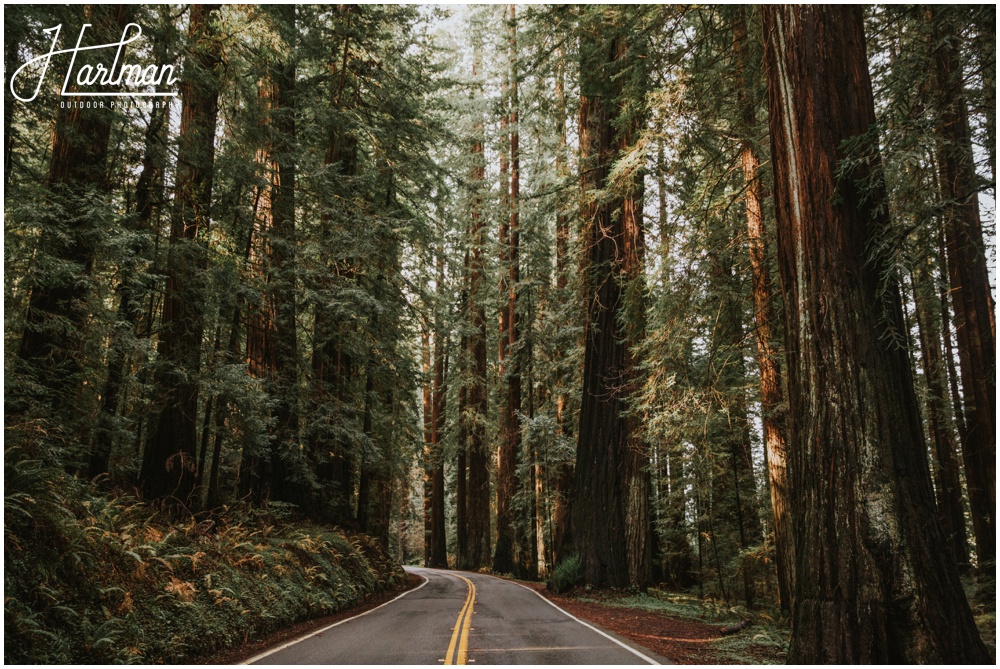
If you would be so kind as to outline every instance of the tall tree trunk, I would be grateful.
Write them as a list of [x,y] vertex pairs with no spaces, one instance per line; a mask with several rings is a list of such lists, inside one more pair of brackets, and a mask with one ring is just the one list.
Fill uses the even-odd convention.
[[[292,56],[276,63],[271,77],[274,83],[270,124],[273,134],[271,143],[272,159],[271,203],[272,211],[268,250],[268,283],[266,292],[275,325],[268,331],[275,339],[268,347],[273,351],[274,369],[271,382],[276,422],[271,454],[272,498],[301,505],[306,502],[302,486],[292,483],[288,464],[299,450],[297,387],[299,364],[296,323],[295,192],[297,142],[296,133],[296,65]],[[296,47],[296,9],[294,5],[275,6],[279,22],[279,31],[291,54]]]
[[586,292],[585,362],[574,483],[572,521],[575,545],[582,560],[586,582],[598,586],[623,587],[628,581],[624,536],[624,512],[618,475],[623,439],[620,401],[608,383],[618,377],[624,352],[620,339],[615,337],[617,326],[614,310],[620,299],[621,287],[616,281],[606,279],[612,272],[616,248],[611,203],[597,203],[593,192],[605,186],[612,150],[612,117],[600,74],[613,58],[592,27],[592,34],[585,34],[587,50],[581,58],[580,141],[580,168],[583,197],[581,215],[586,248],[590,249],[584,277]]
[[[614,318],[625,323],[623,330],[624,342],[623,374],[625,395],[621,405],[630,413],[625,420],[625,449],[623,455],[622,486],[625,497],[625,533],[629,583],[644,590],[650,578],[652,565],[651,484],[648,448],[642,434],[642,422],[631,405],[632,398],[640,392],[642,384],[641,360],[636,352],[646,335],[645,302],[645,233],[643,219],[644,189],[644,172],[638,169],[622,200],[620,218],[621,232],[619,258],[616,262],[622,285],[621,303]],[[618,137],[619,152],[623,155],[632,148],[646,122],[644,113],[629,109],[626,99],[618,101],[620,118],[624,118],[626,125]],[[614,57],[616,61],[625,61],[628,57],[626,42],[620,39]],[[636,58],[636,71],[641,72],[640,66]]]
[[734,27],[734,50],[737,72],[737,89],[741,113],[743,145],[741,151],[742,170],[746,186],[745,199],[749,253],[750,258],[755,331],[760,382],[763,436],[773,519],[779,602],[782,611],[790,611],[794,579],[794,541],[792,530],[785,427],[786,419],[780,366],[776,350],[774,327],[776,321],[773,304],[774,298],[769,266],[767,243],[763,214],[764,187],[759,176],[760,162],[752,138],[757,127],[752,96],[747,77],[748,70],[746,8],[736,8]]
[[[467,515],[468,503],[468,466],[467,457],[469,437],[468,396],[469,389],[467,380],[469,375],[468,334],[463,326],[458,351],[458,363],[459,367],[457,376],[459,380],[457,422],[458,426],[455,482],[456,568],[468,569],[468,519]],[[459,313],[467,324],[469,313],[469,285],[470,251],[467,247],[464,255],[462,281],[462,290],[459,302]],[[471,246],[471,222],[464,228],[464,243]]]
[[[57,269],[38,274],[33,280],[27,308],[25,326],[18,350],[19,369],[33,381],[6,398],[8,410],[13,415],[22,414],[29,406],[41,402],[66,415],[73,425],[80,421],[83,409],[80,394],[88,385],[84,378],[83,351],[84,330],[90,314],[90,278],[96,253],[95,230],[103,224],[102,209],[89,200],[96,193],[102,197],[108,193],[106,167],[112,120],[116,112],[109,109],[64,104],[56,115],[46,182],[50,196],[65,215],[44,217],[38,250],[57,262]],[[92,37],[96,43],[106,43],[121,35],[127,16],[127,5],[88,5],[84,10],[85,21],[94,25]],[[75,66],[82,67],[91,56],[84,52]],[[6,113],[13,107],[8,103]]]
[[961,571],[969,566],[964,513],[958,460],[948,413],[949,402],[945,388],[945,371],[941,350],[941,339],[937,324],[937,292],[935,288],[933,268],[925,263],[912,271],[912,281],[917,325],[919,333],[921,359],[927,391],[926,410],[929,431],[931,436],[935,465],[934,471],[938,519],[955,561]]
[[[205,402],[200,438],[200,448],[197,463],[197,468],[195,485],[197,489],[195,494],[200,503],[203,497],[202,490],[205,480],[205,468],[207,464],[208,447],[211,435],[211,425],[213,410],[217,415],[219,411],[218,394],[208,396]],[[222,345],[222,321],[224,317],[222,308],[220,308],[217,315],[215,328],[214,342],[208,363],[209,370],[218,363]]]
[[426,323],[421,338],[422,372],[422,385],[423,435],[424,439],[423,452],[423,515],[424,565],[428,567],[434,566],[433,545],[433,512],[434,450],[434,435],[433,394],[431,372],[431,348],[429,327]]
[[[521,557],[522,577],[537,581],[540,574],[546,573],[546,554],[544,536],[544,524],[545,512],[543,476],[544,470],[537,447],[532,446],[526,454],[530,462],[529,480],[530,506],[530,523],[526,529],[524,540],[526,545],[522,546]],[[528,421],[533,421],[535,417],[534,339],[533,324],[537,314],[530,298],[527,309],[528,317],[528,330],[525,338],[527,367],[527,406],[526,413]]]
[[627,406],[621,379],[632,379],[627,333],[622,326],[622,315],[627,303],[625,291],[630,279],[629,249],[635,247],[635,230],[624,228],[630,215],[620,196],[611,201],[596,198],[594,191],[608,187],[609,168],[615,153],[614,116],[621,92],[615,88],[614,70],[627,52],[622,34],[610,39],[603,38],[608,26],[597,23],[586,27],[582,37],[580,129],[583,234],[589,254],[585,268],[586,301],[585,354],[572,513],[573,536],[577,551],[582,559],[586,583],[598,586],[645,586],[648,575],[639,565],[650,562],[634,552],[638,545],[635,533],[629,536],[630,528],[646,528],[649,518],[631,516],[637,502],[634,484],[639,474],[633,470],[639,460],[632,448],[632,421],[624,416]]
[[521,380],[518,357],[515,352],[519,335],[517,296],[519,277],[519,142],[517,100],[518,84],[515,63],[516,18],[514,5],[509,5],[509,28],[508,69],[506,88],[509,108],[509,194],[505,200],[509,210],[509,225],[500,227],[500,269],[501,273],[500,292],[507,297],[507,304],[501,308],[499,355],[501,378],[506,380],[507,390],[500,420],[497,478],[497,539],[493,560],[493,572],[521,575],[522,525],[513,508],[513,502],[520,488],[518,473],[521,444],[519,418],[521,407]]
[[[386,550],[389,546],[389,535],[394,495],[398,494],[394,488],[391,452],[385,443],[377,445],[379,453],[375,462],[371,464],[368,476],[370,489],[364,525],[362,531],[377,539]],[[394,392],[392,388],[387,388],[381,393],[384,410],[392,411]],[[371,391],[369,394],[369,384],[366,378],[367,401],[374,407],[375,393],[373,374],[367,378],[372,379]],[[368,436],[375,437],[371,423],[367,421]],[[366,415],[370,422],[371,418],[370,410]]]
[[[471,240],[469,291],[470,334],[468,340],[468,351],[471,364],[471,378],[468,394],[468,491],[467,496],[468,568],[476,569],[491,565],[490,495],[489,455],[486,434],[486,423],[488,415],[486,325],[484,288],[485,284],[485,223],[482,192],[485,170],[483,128],[481,123],[477,123],[472,147],[473,165],[472,171]],[[478,76],[481,64],[481,47],[477,44],[474,50],[473,76]]]
[[790,663],[954,662],[985,663],[990,657],[980,638],[936,517],[930,477],[907,351],[890,335],[904,332],[900,294],[887,256],[872,253],[889,224],[877,147],[854,159],[850,175],[839,174],[845,141],[869,134],[876,120],[868,70],[861,8],[845,6],[767,6],[763,9],[780,270],[786,301],[786,335],[789,381],[789,447],[792,459],[797,572],[810,577],[795,579]]
[[996,402],[996,365],[994,303],[990,289],[983,235],[978,203],[976,173],[962,81],[963,73],[955,42],[960,39],[952,8],[933,8],[927,10],[934,37],[934,62],[938,105],[937,154],[945,219],[946,254],[955,314],[955,325],[965,403],[966,436],[963,442],[963,452],[979,569],[984,574],[995,574],[996,444],[995,420]]
[[182,112],[177,163],[175,209],[171,224],[168,276],[158,349],[161,368],[158,383],[162,397],[160,413],[145,450],[139,481],[144,498],[155,500],[170,497],[173,503],[187,504],[194,488],[198,384],[202,341],[206,253],[204,242],[198,236],[209,226],[214,162],[221,44],[217,37],[217,5],[191,5],[189,35],[192,45],[181,84]]
[[[573,483],[573,461],[557,462],[553,478],[552,541],[551,549],[553,568],[570,551],[572,542],[570,534],[571,502]],[[565,55],[561,47],[556,53],[555,103],[559,137],[556,153],[556,176],[560,183],[568,181],[571,177],[568,166],[566,121],[567,111],[565,96]],[[569,299],[569,268],[570,218],[567,211],[569,206],[564,197],[559,199],[556,215],[556,294],[559,302]],[[556,352],[556,418],[560,433],[567,440],[572,438],[572,430],[566,415],[569,401],[567,387],[570,381],[566,366],[564,349],[560,346]]]
[[117,289],[119,296],[118,318],[108,348],[108,373],[102,399],[102,410],[90,456],[89,475],[93,477],[109,471],[109,460],[113,446],[114,436],[113,424],[118,415],[122,393],[130,373],[132,357],[127,350],[129,340],[141,332],[145,304],[148,298],[146,284],[140,275],[140,264],[150,256],[150,237],[155,234],[153,227],[154,212],[158,213],[162,204],[167,151],[167,135],[169,116],[169,106],[165,105],[151,111],[145,134],[143,168],[136,185],[136,209],[133,230],[137,240],[130,246],[119,267],[121,279]]
[[[456,568],[461,569],[467,569],[469,563],[468,548],[468,519],[467,515],[468,501],[468,479],[467,446],[469,434],[468,421],[466,416],[467,406],[468,388],[464,384],[459,388],[458,407],[458,416],[459,428],[458,441],[459,445],[456,457],[456,478],[455,489],[456,507],[455,511],[456,525]],[[461,339],[460,350],[462,358],[466,359],[467,341],[467,336],[463,335]],[[460,374],[460,378],[464,378],[464,369]]]
[[[306,502],[302,487],[290,484],[290,464],[296,451],[298,421],[295,393],[298,376],[298,358],[295,327],[295,273],[294,260],[295,226],[295,110],[293,102],[295,78],[295,64],[277,62],[260,85],[260,98],[263,114],[261,132],[265,139],[257,153],[258,168],[263,172],[264,184],[259,187],[256,243],[251,260],[255,278],[261,283],[260,299],[249,307],[247,317],[247,364],[250,374],[263,380],[270,396],[274,398],[274,425],[269,455],[260,463],[263,467],[262,489],[258,496],[302,505]],[[294,42],[294,7],[284,5],[279,29],[285,39]]]
[[446,351],[447,343],[443,334],[444,325],[440,317],[440,309],[446,292],[443,248],[439,248],[437,262],[437,291],[435,329],[433,337],[433,371],[431,434],[432,500],[431,535],[432,548],[431,555],[431,566],[447,568],[447,552],[445,506],[444,460],[442,439],[445,423],[446,395],[445,380],[447,373]]

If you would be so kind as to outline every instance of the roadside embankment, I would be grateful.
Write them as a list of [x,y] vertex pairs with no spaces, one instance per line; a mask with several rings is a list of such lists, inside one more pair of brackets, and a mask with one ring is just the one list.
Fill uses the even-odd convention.
[[356,605],[371,595],[402,586],[406,577],[399,565],[372,538],[288,519],[288,509],[231,508],[202,520],[172,521],[130,496],[105,497],[67,476],[46,480],[51,471],[31,482],[32,472],[21,463],[19,469],[5,466],[5,664],[188,663],[263,637],[302,621],[330,615]]

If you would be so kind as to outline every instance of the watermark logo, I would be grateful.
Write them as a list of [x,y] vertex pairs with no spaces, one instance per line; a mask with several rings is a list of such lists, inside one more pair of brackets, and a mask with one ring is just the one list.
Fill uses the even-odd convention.
[[[126,46],[138,40],[142,34],[142,28],[138,24],[130,23],[125,26],[120,41],[90,46],[81,46],[86,30],[93,24],[83,24],[74,48],[56,50],[62,24],[42,31],[53,38],[49,51],[28,61],[14,72],[10,79],[10,90],[16,99],[23,102],[29,102],[35,99],[40,91],[53,57],[62,54],[72,54],[60,93],[63,97],[131,97],[135,96],[152,97],[176,97],[177,92],[162,89],[173,85],[178,81],[173,65],[160,65],[152,64],[145,67],[124,62],[123,55]],[[93,52],[98,56],[110,56],[114,49],[114,57],[108,66],[101,62],[83,64],[77,68],[77,56],[83,52]],[[36,77],[34,90],[30,97],[23,97],[17,92],[29,87],[32,74]],[[86,88],[105,87],[132,89],[127,91],[86,91]],[[74,84],[80,89],[71,91],[67,89]],[[28,79],[29,83],[18,85],[23,79]]]

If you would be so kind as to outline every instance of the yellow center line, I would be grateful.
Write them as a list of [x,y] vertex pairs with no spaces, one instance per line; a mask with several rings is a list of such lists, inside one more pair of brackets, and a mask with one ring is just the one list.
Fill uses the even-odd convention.
[[[445,665],[460,664],[466,664],[468,637],[471,625],[472,609],[475,599],[475,586],[469,579],[456,574],[456,576],[466,582],[468,586],[467,596],[454,627],[444,662]],[[458,650],[456,658],[456,645]]]
[[471,587],[471,598],[464,622],[459,645],[457,664],[464,665],[467,663],[467,655],[469,635],[471,627],[471,622],[476,595],[476,586],[470,581],[468,582]]

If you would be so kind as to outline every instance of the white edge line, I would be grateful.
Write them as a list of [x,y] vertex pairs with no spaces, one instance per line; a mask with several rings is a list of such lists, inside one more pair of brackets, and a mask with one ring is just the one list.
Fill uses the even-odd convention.
[[613,637],[607,633],[569,613],[535,590],[515,581],[509,581],[506,579],[499,579],[519,586],[533,593],[544,601],[575,621],[599,634],[632,653],[652,665],[659,665],[660,663],[649,657],[632,647]]
[[316,636],[338,626],[364,616],[392,603],[405,596],[414,592],[425,586],[430,581],[427,577],[421,574],[416,574],[425,580],[423,583],[415,588],[407,590],[394,598],[380,605],[356,615],[307,634],[299,638],[283,644],[240,663],[242,665],[247,665],[252,664],[264,658],[312,637]]

